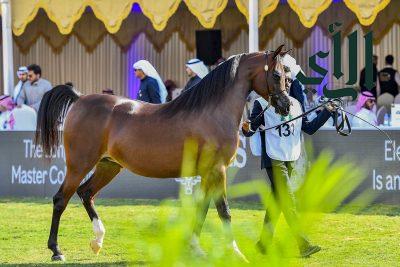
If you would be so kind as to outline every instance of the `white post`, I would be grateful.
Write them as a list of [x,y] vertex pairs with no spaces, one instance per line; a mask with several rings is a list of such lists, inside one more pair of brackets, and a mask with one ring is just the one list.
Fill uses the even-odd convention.
[[10,4],[11,0],[0,0],[1,7],[2,27],[2,35],[3,57],[3,86],[5,95],[10,95],[13,93],[14,83],[14,76],[13,71],[14,73],[13,58],[13,43],[12,34],[11,11],[11,6]]
[[258,0],[249,0],[249,28],[249,52],[255,52],[259,51],[259,47],[258,42],[259,38],[258,37]]

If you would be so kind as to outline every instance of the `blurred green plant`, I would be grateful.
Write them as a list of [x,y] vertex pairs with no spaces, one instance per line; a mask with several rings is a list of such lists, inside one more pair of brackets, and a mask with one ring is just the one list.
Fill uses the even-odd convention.
[[[294,229],[278,225],[272,242],[266,244],[268,253],[264,255],[253,253],[249,259],[251,266],[286,266],[301,265],[297,246],[293,235],[293,231],[307,234],[317,227],[325,213],[346,208],[344,202],[364,180],[366,174],[350,160],[343,159],[335,160],[332,153],[324,150],[310,165],[309,169],[295,193],[299,216],[296,220]],[[181,208],[174,208],[168,200],[164,201],[156,221],[150,221],[144,226],[142,221],[139,228],[147,228],[151,235],[143,236],[140,243],[132,244],[131,249],[143,251],[144,257],[152,259],[149,265],[160,266],[241,266],[245,264],[233,251],[229,238],[224,238],[221,222],[207,221],[205,226],[210,234],[201,238],[200,243],[205,247],[206,255],[202,256],[191,249],[192,232],[197,210],[196,207],[203,195],[197,187],[193,195],[186,195],[182,188],[179,199]],[[270,187],[264,178],[230,185],[228,189],[228,195],[231,199],[257,195],[264,208],[269,210],[279,218],[280,214],[280,208],[287,199],[276,200],[271,193]],[[205,153],[198,156],[198,151],[202,151],[192,139],[185,144],[182,176],[192,176],[198,169],[208,165],[204,162],[210,162],[210,158],[218,154],[207,149]],[[235,213],[232,217],[235,238],[245,254],[249,251],[254,251],[260,233],[262,222],[258,225],[250,225],[244,229],[235,228]],[[367,193],[360,193],[351,203],[356,202],[360,209],[368,205],[372,199],[372,195]],[[133,224],[129,235],[133,235],[138,225]],[[131,263],[139,260],[131,258]],[[294,222],[286,222],[290,224]],[[318,257],[317,253],[314,257]]]

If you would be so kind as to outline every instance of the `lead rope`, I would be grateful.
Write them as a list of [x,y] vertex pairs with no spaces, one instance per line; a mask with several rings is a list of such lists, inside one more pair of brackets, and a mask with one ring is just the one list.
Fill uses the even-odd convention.
[[[393,141],[390,137],[387,132],[374,125],[354,114],[343,109],[342,104],[343,106],[343,101],[338,98],[330,99],[311,109],[289,120],[277,125],[268,128],[260,129],[254,132],[264,132],[278,127],[288,123],[294,121],[307,115],[321,107],[325,106],[326,104],[331,103],[335,107],[334,116],[334,123],[337,133],[342,136],[349,136],[352,131],[348,116],[346,116],[346,113],[361,120],[377,129],[382,133],[393,143]],[[254,119],[250,121],[250,124],[258,118],[271,106],[268,101],[268,106],[254,118]],[[343,120],[338,124],[339,112]],[[348,130],[343,132],[343,129],[347,126]]]
[[374,125],[362,118],[352,113],[345,110],[341,107],[340,106],[341,111],[346,113],[352,115],[352,116],[357,118],[361,120],[366,123],[375,128],[385,135],[390,141],[391,142],[393,143],[393,141],[386,131],[385,131],[381,129],[375,125]]
[[[276,128],[285,124],[293,121],[303,117],[314,111],[319,108],[323,106],[328,102],[330,102],[331,101],[326,101],[326,102],[319,105],[289,120],[277,125],[267,128],[265,128],[260,130],[254,131],[257,132],[263,132],[272,129]],[[259,114],[258,114],[256,118],[251,121],[250,120],[250,124],[253,122],[265,112],[265,110],[271,106],[269,105]]]

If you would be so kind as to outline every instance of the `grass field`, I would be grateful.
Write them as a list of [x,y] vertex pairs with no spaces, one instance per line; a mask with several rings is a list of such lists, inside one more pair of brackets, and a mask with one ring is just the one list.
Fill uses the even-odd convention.
[[[165,244],[165,237],[160,237],[159,218],[163,213],[178,211],[180,204],[176,201],[160,207],[159,201],[139,200],[119,200],[99,199],[97,206],[107,231],[103,249],[98,256],[93,255],[89,247],[89,241],[93,236],[90,222],[81,204],[75,198],[68,207],[61,221],[59,243],[67,259],[66,263],[72,266],[81,265],[158,265],[154,260],[154,247],[158,239]],[[368,265],[395,266],[400,264],[399,236],[400,216],[400,208],[392,206],[372,206],[357,214],[347,213],[333,213],[324,215],[322,219],[310,233],[311,240],[322,247],[322,251],[307,259],[288,257],[286,262],[290,265],[325,266],[364,266]],[[46,247],[52,207],[50,199],[0,199],[0,265],[36,265],[40,266],[51,264],[50,259],[51,253]],[[264,214],[259,203],[232,202],[231,206],[234,230],[240,247],[244,253],[253,264],[265,265],[266,259],[255,250],[254,244],[257,240]],[[207,253],[216,253],[224,246],[222,228],[215,209],[211,209],[204,227],[201,242]],[[287,230],[286,222],[281,218],[278,233]],[[213,265],[205,260],[206,265]]]

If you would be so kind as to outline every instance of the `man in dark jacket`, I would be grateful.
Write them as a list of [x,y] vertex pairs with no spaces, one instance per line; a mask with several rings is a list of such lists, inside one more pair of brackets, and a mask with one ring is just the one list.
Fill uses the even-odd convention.
[[386,66],[379,72],[380,94],[386,93],[390,93],[395,97],[398,93],[398,87],[400,84],[400,77],[399,72],[395,69],[393,67],[394,57],[391,55],[387,55],[385,58]]
[[[329,109],[323,109],[314,120],[308,121],[307,117],[283,124],[283,125],[261,133],[261,168],[266,169],[271,185],[273,195],[280,210],[267,209],[264,220],[264,225],[260,239],[257,246],[261,253],[266,253],[266,244],[272,240],[277,218],[282,210],[289,225],[293,231],[302,257],[307,257],[319,251],[321,247],[312,245],[300,230],[295,230],[297,226],[298,216],[295,203],[294,195],[288,183],[292,175],[296,160],[300,157],[301,143],[300,130],[311,135],[324,125],[331,115]],[[277,125],[292,118],[297,116],[303,112],[304,108],[299,101],[290,96],[292,103],[290,115],[284,118],[275,112],[273,107],[268,108],[263,115],[256,118],[268,104],[264,99],[260,98],[255,101],[249,120],[243,124],[242,129],[243,134],[248,137],[252,136],[259,128],[262,125],[266,128]],[[303,95],[298,92],[302,87],[300,83],[292,83],[291,87],[298,97]]]
[[304,107],[305,98],[303,85],[300,82],[290,71],[290,67],[284,66],[284,69],[286,73],[286,88],[289,92],[289,96],[291,96],[299,101],[303,110],[303,113],[305,110],[305,105]]
[[[377,88],[376,90],[378,74],[377,65],[378,57],[375,55],[373,55],[373,81],[375,84],[375,85],[370,91],[374,96],[376,99],[377,95]],[[368,91],[370,90],[365,86],[365,68],[363,68],[360,73],[360,79],[359,84],[361,91],[361,92]]]
[[138,60],[133,66],[135,72],[135,76],[140,79],[140,88],[138,94],[137,100],[155,104],[164,103],[166,102],[167,92],[165,86],[156,70],[154,68],[147,60]]
[[157,104],[161,103],[160,95],[159,92],[159,88],[157,82],[154,78],[144,75],[143,71],[139,70],[135,70],[135,73],[140,80],[141,80],[140,85],[140,87],[137,99],[138,100],[150,103]]
[[207,68],[202,61],[196,58],[189,60],[186,64],[186,71],[189,77],[189,80],[185,86],[182,91],[183,92],[200,82],[202,78],[206,76],[208,74],[208,70]]

